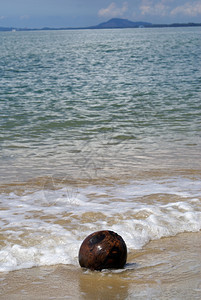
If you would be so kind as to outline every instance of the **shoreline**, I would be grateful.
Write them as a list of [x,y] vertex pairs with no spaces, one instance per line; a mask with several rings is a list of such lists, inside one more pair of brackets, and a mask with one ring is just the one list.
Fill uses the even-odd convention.
[[29,269],[23,269],[6,273],[0,273],[1,290],[0,299],[20,300],[27,299],[58,299],[114,299],[114,297],[121,299],[132,299],[135,294],[135,299],[147,299],[147,297],[157,297],[157,299],[170,299],[173,295],[177,299],[198,299],[201,292],[201,281],[200,277],[201,263],[201,255],[200,251],[201,243],[201,231],[193,233],[182,233],[175,236],[149,242],[143,249],[134,251],[128,254],[128,259],[126,267],[122,270],[110,271],[94,272],[82,269],[78,266],[68,265],[60,265],[36,267]]

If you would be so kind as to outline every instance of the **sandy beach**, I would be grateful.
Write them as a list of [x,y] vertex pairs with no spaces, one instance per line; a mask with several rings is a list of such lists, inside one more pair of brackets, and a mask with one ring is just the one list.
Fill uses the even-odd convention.
[[[180,28],[156,28],[92,30],[1,32],[0,55],[1,78],[0,85],[0,269],[0,300],[65,299],[115,299],[192,300],[201,299],[201,155],[200,115],[201,109],[201,91],[200,87],[201,51],[200,27]],[[127,244],[128,252],[127,264],[123,270],[108,270],[97,272],[81,269],[77,258],[80,245],[86,236],[100,230],[111,230],[119,234]]]
[[173,238],[170,237],[148,243],[143,249],[128,254],[128,259],[127,264],[124,270],[94,272],[82,269],[78,266],[67,265],[43,266],[0,274],[1,288],[1,292],[0,299],[16,300],[31,299],[134,299],[200,299],[201,291],[201,232],[196,233],[182,233]]

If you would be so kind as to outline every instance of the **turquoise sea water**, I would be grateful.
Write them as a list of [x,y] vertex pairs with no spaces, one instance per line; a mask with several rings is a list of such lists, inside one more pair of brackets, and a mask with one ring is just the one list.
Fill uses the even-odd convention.
[[129,253],[142,248],[151,240],[159,240],[184,232],[199,232],[201,227],[201,64],[201,28],[161,28],[157,29],[91,30],[22,32],[12,32],[0,33],[0,225],[0,271],[4,272],[25,268],[55,264],[72,264],[78,268],[77,255],[82,240],[90,233],[97,230],[108,229],[116,231],[125,239]]

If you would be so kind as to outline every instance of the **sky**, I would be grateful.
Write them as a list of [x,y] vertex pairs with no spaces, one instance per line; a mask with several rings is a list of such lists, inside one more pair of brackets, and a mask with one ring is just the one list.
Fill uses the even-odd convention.
[[125,1],[119,0],[40,0],[0,0],[0,26],[3,27],[40,28],[45,27],[79,27],[92,26],[106,21],[112,18],[124,18],[133,21],[141,21],[150,22],[156,24],[168,24],[177,22],[184,23],[192,22],[201,23],[201,0],[129,0]]

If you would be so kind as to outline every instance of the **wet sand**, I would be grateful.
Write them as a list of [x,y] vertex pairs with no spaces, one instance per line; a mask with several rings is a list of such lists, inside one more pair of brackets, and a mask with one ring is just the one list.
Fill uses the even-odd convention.
[[128,260],[125,270],[94,272],[82,269],[78,266],[64,265],[46,266],[20,270],[7,273],[0,273],[0,299],[14,299],[18,300],[29,299],[104,299],[192,299],[200,299],[201,295],[201,232],[195,233],[183,233],[176,236],[149,242],[142,250],[138,250],[128,254]]

